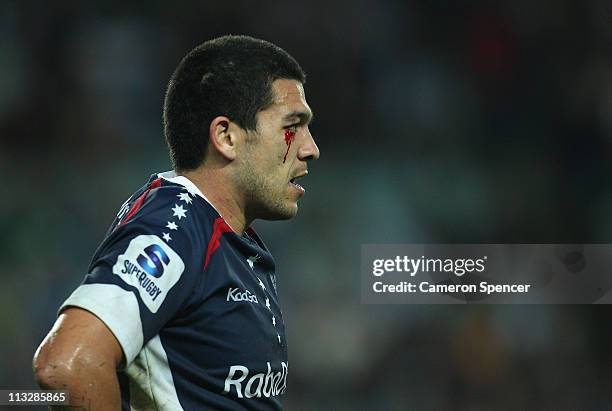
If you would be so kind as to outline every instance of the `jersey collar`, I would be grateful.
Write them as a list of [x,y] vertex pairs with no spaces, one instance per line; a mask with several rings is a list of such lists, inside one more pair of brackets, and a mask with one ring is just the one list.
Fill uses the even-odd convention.
[[[176,174],[175,170],[170,170],[162,173],[158,173],[157,176],[164,179],[168,181],[182,186],[190,192],[203,198],[217,213],[217,214],[223,218],[220,212],[214,205],[197,187],[193,182],[186,177]],[[233,232],[237,232],[229,224],[224,218],[227,225],[231,228]]]
[[194,183],[185,176],[177,175],[174,170],[164,172],[160,173],[159,172],[157,176],[166,180],[173,183],[180,185],[184,187],[191,193],[197,195],[201,197],[208,203],[220,214],[219,212],[212,203],[197,187]]

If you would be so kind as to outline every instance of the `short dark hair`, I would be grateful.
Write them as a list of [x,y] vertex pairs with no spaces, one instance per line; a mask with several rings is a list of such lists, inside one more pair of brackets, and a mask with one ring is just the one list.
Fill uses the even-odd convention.
[[196,47],[184,57],[170,79],[166,93],[163,112],[164,132],[173,165],[176,170],[191,170],[200,166],[204,160],[206,150],[210,123],[216,117],[221,115],[226,116],[245,130],[256,130],[257,124],[256,114],[270,106],[273,102],[272,82],[278,79],[290,79],[305,83],[305,73],[295,59],[281,48],[269,42],[247,36],[228,35],[210,40]]

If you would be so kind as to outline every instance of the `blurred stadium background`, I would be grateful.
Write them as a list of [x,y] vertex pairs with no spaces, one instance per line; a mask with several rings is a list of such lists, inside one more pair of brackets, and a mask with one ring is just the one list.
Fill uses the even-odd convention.
[[187,1],[174,2],[0,2],[0,171],[4,179],[0,205],[0,388],[34,388],[30,365],[34,350],[54,321],[56,309],[82,278],[95,249],[122,202],[154,172],[170,169],[161,129],[161,108],[166,82],[182,55],[202,41],[226,33],[254,35],[275,42],[295,56],[308,73],[307,97],[317,116],[312,129],[323,155],[304,183],[308,192],[292,222],[255,224],[277,258],[279,287],[289,333],[290,373],[285,403],[288,410],[599,410],[612,408],[612,338],[608,306],[361,306],[359,284],[360,243],[450,242],[517,243],[612,242],[612,3],[604,0],[412,1],[391,0],[363,1],[256,2],[243,0],[219,2]]

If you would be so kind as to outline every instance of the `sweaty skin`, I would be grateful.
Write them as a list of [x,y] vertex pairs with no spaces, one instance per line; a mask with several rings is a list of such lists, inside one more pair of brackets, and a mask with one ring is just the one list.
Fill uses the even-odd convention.
[[292,130],[286,130],[284,134],[284,140],[287,146],[287,151],[284,156],[283,163],[285,163],[291,144],[294,141],[296,132]]
[[119,411],[122,407],[116,369],[123,362],[123,352],[116,338],[103,322],[93,314],[80,308],[70,307],[62,312],[51,331],[36,352],[33,365],[36,378],[40,386],[45,389],[68,390],[71,405],[50,407],[53,410]]

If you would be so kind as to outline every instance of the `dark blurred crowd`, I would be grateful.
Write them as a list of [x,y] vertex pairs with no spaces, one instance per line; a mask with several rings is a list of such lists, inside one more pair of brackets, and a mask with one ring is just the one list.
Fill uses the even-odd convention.
[[598,410],[612,407],[611,336],[607,306],[369,306],[360,304],[359,285],[360,244],[374,243],[609,243],[612,237],[612,3],[604,0],[413,1],[201,2],[32,2],[0,1],[0,173],[4,177],[0,209],[0,388],[34,388],[30,367],[31,355],[54,321],[56,309],[81,280],[96,247],[122,202],[153,173],[170,169],[162,133],[161,110],[166,84],[181,56],[202,41],[225,33],[247,34],[273,41],[293,54],[307,72],[306,96],[316,115],[311,129],[322,152],[304,183],[307,191],[296,220],[279,223],[259,222],[255,225],[276,257],[280,297],[287,323],[290,360],[286,405],[288,410],[518,410]]

